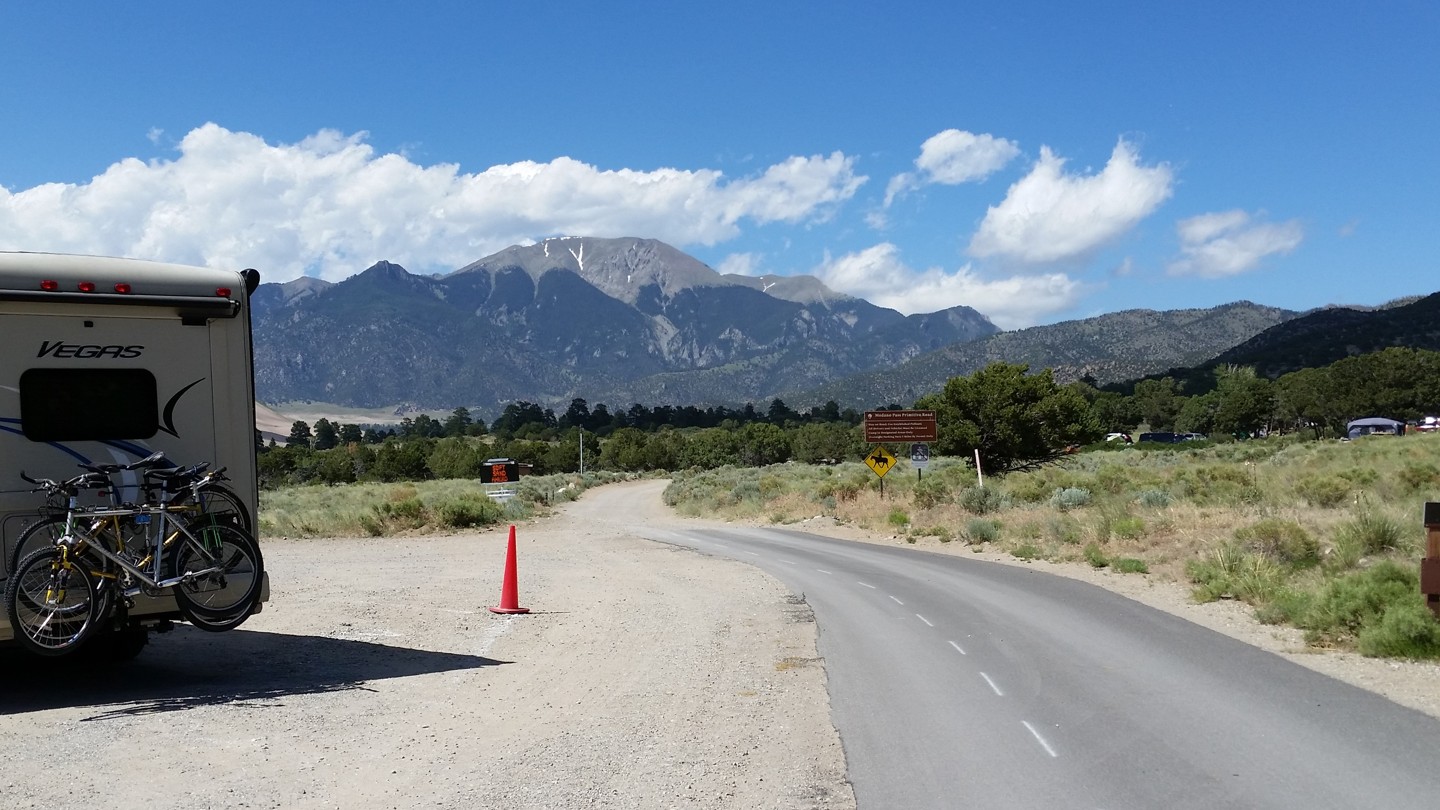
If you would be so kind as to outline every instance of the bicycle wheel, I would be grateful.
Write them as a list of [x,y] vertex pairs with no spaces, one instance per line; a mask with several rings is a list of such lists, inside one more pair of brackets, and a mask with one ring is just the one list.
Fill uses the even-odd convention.
[[174,586],[173,590],[180,612],[195,623],[209,625],[202,629],[225,630],[237,626],[247,618],[259,595],[262,583],[263,565],[259,549],[250,535],[233,526],[192,523],[187,529],[194,539],[183,536],[173,551],[169,552],[172,576],[182,576],[188,573],[209,572]]
[[253,605],[244,608],[231,615],[217,618],[198,614],[186,614],[186,620],[197,629],[208,632],[223,632],[234,629],[245,622],[251,614]]
[[9,562],[8,572],[13,573],[19,569],[21,561],[39,549],[53,547],[56,541],[64,535],[66,524],[66,516],[62,514],[42,518],[24,529],[19,536]]
[[7,581],[5,599],[8,614],[17,638],[27,650],[42,656],[59,656],[74,652],[105,620],[105,600],[97,592],[96,585],[84,561],[69,562],[62,547],[41,548],[25,558]]
[[237,493],[219,484],[212,483],[201,487],[197,494],[197,504],[204,515],[213,523],[230,524],[253,536],[254,529],[248,508]]

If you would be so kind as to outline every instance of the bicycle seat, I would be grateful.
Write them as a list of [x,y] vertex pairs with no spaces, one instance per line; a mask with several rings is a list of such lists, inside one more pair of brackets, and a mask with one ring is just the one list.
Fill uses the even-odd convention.
[[146,470],[164,467],[171,468],[177,466],[166,458],[162,451],[158,451],[145,458],[126,464],[80,464],[79,466],[89,471],[109,475],[123,471]]
[[206,463],[189,467],[177,467],[165,469],[149,469],[144,472],[144,477],[147,482],[158,482],[164,484],[167,488],[186,485],[197,479],[208,465]]

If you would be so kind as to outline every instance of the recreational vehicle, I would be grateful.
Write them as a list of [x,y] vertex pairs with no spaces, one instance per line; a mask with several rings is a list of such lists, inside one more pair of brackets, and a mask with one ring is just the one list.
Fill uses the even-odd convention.
[[[159,451],[176,464],[224,467],[227,483],[254,517],[257,504],[255,419],[249,297],[260,281],[256,270],[230,271],[127,259],[40,253],[0,252],[0,553],[0,585],[13,574],[15,542],[28,526],[43,517],[46,498],[20,476],[62,480],[82,473],[81,464],[128,464]],[[126,625],[112,629],[143,645],[146,632],[180,618],[173,595],[138,595],[126,612]],[[117,472],[117,484],[127,500],[137,498],[140,482],[137,472]],[[0,612],[0,644],[13,641],[12,625]]]

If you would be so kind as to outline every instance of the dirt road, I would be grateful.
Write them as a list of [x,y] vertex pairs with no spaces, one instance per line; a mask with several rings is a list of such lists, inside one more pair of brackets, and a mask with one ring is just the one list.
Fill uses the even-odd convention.
[[561,808],[651,808],[854,807],[838,737],[831,724],[822,668],[816,658],[814,617],[776,582],[748,566],[636,539],[625,527],[675,521],[657,502],[663,482],[640,482],[594,490],[555,517],[519,528],[519,599],[530,615],[500,616],[484,609],[498,602],[506,541],[505,532],[399,539],[265,540],[273,597],[264,612],[233,633],[210,635],[183,626],[153,642],[135,663],[106,672],[38,672],[10,653],[0,657],[0,792],[8,807]]

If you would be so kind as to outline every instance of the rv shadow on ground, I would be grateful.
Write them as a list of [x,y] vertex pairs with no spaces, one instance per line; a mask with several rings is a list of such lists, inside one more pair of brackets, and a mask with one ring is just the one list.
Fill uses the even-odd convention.
[[401,677],[476,669],[508,662],[473,655],[412,649],[363,641],[238,630],[217,635],[178,625],[172,633],[156,636],[136,660],[117,664],[56,662],[35,658],[15,649],[0,650],[0,715],[69,707],[114,707],[90,720],[164,712],[245,701],[276,701],[287,696],[351,690],[373,690],[372,682]]

